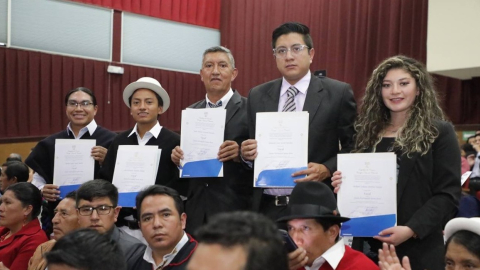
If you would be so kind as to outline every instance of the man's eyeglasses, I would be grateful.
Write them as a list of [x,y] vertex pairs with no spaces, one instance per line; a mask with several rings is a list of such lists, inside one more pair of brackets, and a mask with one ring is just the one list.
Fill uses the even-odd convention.
[[93,105],[93,103],[88,101],[83,101],[79,102],[72,100],[70,100],[67,102],[67,106],[73,108],[77,108],[75,107],[80,106],[80,108],[86,108],[90,106],[91,105]]
[[93,211],[96,210],[98,215],[106,215],[110,214],[111,211],[114,206],[100,205],[102,206],[94,207],[86,206],[78,208],[79,212],[80,215],[84,216],[88,216],[92,215]]
[[308,49],[310,48],[306,45],[302,45],[298,44],[296,45],[294,45],[290,48],[283,47],[279,47],[275,49],[273,49],[273,52],[275,56],[281,58],[285,58],[289,50],[290,51],[292,55],[297,55],[306,48]]

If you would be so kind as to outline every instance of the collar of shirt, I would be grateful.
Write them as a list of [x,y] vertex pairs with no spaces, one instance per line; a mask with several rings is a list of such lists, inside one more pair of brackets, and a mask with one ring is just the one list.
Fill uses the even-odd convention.
[[[234,93],[231,87],[230,90],[219,100],[222,101],[222,106],[216,108],[221,108],[225,109],[229,101],[233,95]],[[213,103],[208,99],[208,95],[207,94],[205,98],[206,100],[206,108],[210,108],[208,104],[208,102]],[[218,101],[217,102],[218,104]]]
[[143,138],[140,138],[140,137],[137,131],[137,123],[134,127],[132,131],[127,137],[129,137],[134,134],[136,134],[138,142],[138,145],[146,145],[147,142],[153,137],[158,138],[162,128],[162,125],[161,127],[158,121],[157,121],[156,125],[151,129],[144,134]]
[[69,124],[67,126],[67,135],[70,135],[70,131],[72,133],[75,139],[79,139],[88,131],[90,135],[94,135],[93,134],[97,127],[97,125],[94,119],[89,123],[89,124],[81,129],[80,130],[78,136],[75,136],[75,135],[72,129],[71,130],[70,121]]
[[311,267],[305,266],[305,270],[310,270],[319,269],[326,260],[332,268],[332,269],[336,269],[339,263],[343,257],[345,252],[345,246],[344,241],[340,238],[337,242],[336,244],[331,247],[319,257],[314,260]]
[[[303,110],[303,106],[305,102],[307,92],[311,79],[311,72],[309,71],[308,70],[307,74],[294,85],[299,91],[299,93],[297,94],[295,99],[296,103],[296,111],[301,111]],[[285,103],[287,100],[287,91],[290,86],[293,86],[284,78],[283,77],[280,92],[280,97],[278,111],[281,112]]]
[[154,269],[161,269],[171,263],[174,258],[183,247],[188,241],[188,237],[186,233],[184,232],[182,237],[181,239],[174,248],[171,252],[163,256],[163,259],[161,263],[157,265],[153,257],[153,252],[149,245],[147,245],[143,258],[146,261],[154,266],[153,270]]

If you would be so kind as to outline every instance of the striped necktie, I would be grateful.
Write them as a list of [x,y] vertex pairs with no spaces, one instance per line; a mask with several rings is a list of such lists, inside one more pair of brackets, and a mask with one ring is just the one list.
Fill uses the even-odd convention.
[[295,97],[299,92],[299,90],[293,86],[290,86],[287,91],[287,99],[283,107],[282,112],[295,112],[296,110]]
[[216,103],[214,103],[208,102],[208,104],[210,108],[215,108],[220,107],[222,106],[222,102],[221,100]]

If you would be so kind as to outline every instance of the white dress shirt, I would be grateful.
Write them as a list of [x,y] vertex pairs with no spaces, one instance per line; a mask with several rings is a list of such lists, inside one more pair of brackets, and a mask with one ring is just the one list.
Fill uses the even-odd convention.
[[[231,87],[230,90],[219,100],[222,102],[222,106],[216,107],[219,108],[223,108],[225,109],[229,101],[233,95],[234,93]],[[208,99],[208,95],[207,93],[205,97],[206,101],[206,108],[211,108],[208,104],[209,102],[213,104],[217,104],[216,103],[212,102]],[[218,104],[218,101],[217,102]]]
[[143,259],[149,263],[153,266],[153,269],[161,269],[171,263],[171,262],[178,253],[182,248],[188,241],[188,237],[184,231],[182,238],[181,239],[174,248],[171,252],[163,256],[163,259],[161,263],[157,265],[153,257],[153,250],[149,247],[151,246],[147,245],[143,258]]
[[332,268],[335,270],[343,257],[345,252],[345,246],[344,241],[340,238],[335,245],[332,246],[319,257],[314,260],[311,267],[307,266],[304,266],[305,270],[317,270],[322,266],[325,261],[327,261]]
[[144,134],[143,138],[141,138],[138,132],[137,128],[137,124],[136,123],[132,131],[127,137],[129,137],[134,134],[136,134],[138,143],[138,145],[145,146],[149,140],[153,137],[158,138],[162,128],[162,125],[161,127],[158,121],[157,122],[154,127],[153,127],[148,131]]

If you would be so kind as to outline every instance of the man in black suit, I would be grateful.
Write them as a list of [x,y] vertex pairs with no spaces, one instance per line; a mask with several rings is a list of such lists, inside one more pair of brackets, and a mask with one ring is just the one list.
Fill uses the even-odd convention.
[[[231,89],[231,83],[236,77],[238,72],[235,66],[234,58],[229,49],[221,46],[216,46],[206,50],[203,55],[202,67],[200,71],[201,79],[204,83],[206,90],[206,98],[195,103],[188,107],[197,109],[208,108],[226,109],[226,120],[224,137],[225,141],[220,147],[218,154],[218,159],[223,162],[224,177],[201,178],[189,179],[189,190],[186,204],[187,222],[186,231],[192,233],[200,226],[207,222],[210,217],[221,212],[249,209],[251,199],[253,178],[252,173],[241,164],[239,156],[239,145],[249,137],[246,106],[246,98],[241,96],[238,91]],[[183,157],[183,152],[178,145],[172,152],[171,160],[178,165]]]
[[[260,112],[305,111],[309,112],[308,165],[307,169],[296,172],[291,176],[308,175],[304,178],[299,179],[294,182],[329,180],[336,168],[336,157],[339,152],[349,152],[352,148],[354,129],[353,125],[356,114],[356,105],[350,85],[331,79],[312,75],[309,69],[315,53],[308,27],[299,23],[289,22],[283,24],[273,31],[272,40],[273,54],[282,77],[255,87],[249,93],[247,108],[248,112],[250,139],[243,142],[241,148],[241,157],[251,167],[257,155],[257,141],[253,139],[255,135],[256,113]],[[253,208],[275,220],[283,216],[287,205],[291,189],[256,189],[254,193]]]

